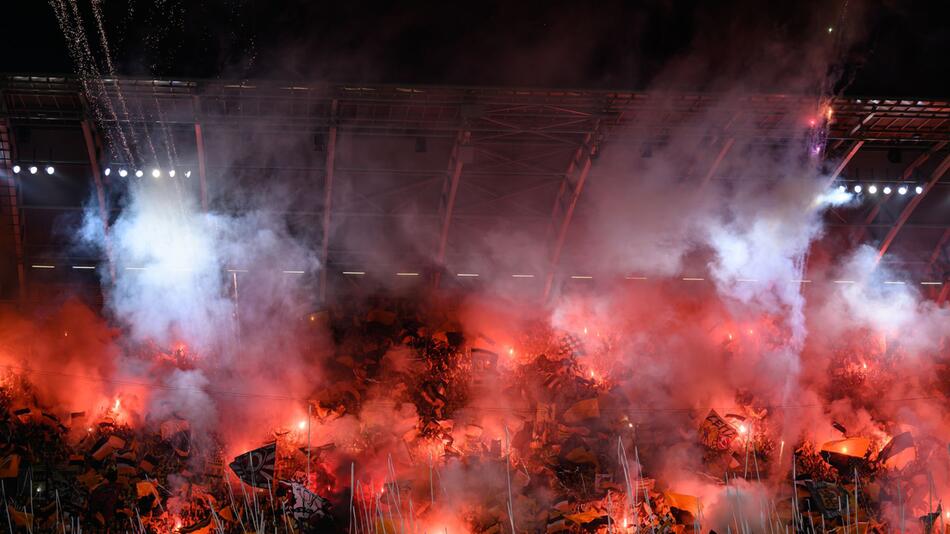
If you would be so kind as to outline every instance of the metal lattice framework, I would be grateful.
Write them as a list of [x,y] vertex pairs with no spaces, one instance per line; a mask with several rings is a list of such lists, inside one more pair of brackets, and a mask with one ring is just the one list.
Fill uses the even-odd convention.
[[[561,266],[586,183],[599,153],[614,144],[695,143],[698,158],[684,167],[683,174],[703,183],[730,178],[727,163],[737,141],[767,145],[804,141],[816,125],[826,133],[831,179],[857,179],[848,172],[864,156],[871,170],[878,155],[899,150],[917,155],[893,180],[925,184],[925,192],[892,209],[881,202],[849,214],[836,212],[829,224],[878,245],[881,257],[898,245],[903,257],[926,266],[917,270],[942,283],[949,229],[933,191],[946,187],[950,133],[950,101],[847,97],[824,101],[808,96],[663,93],[579,90],[245,82],[108,79],[82,82],[64,77],[8,76],[1,78],[0,151],[4,184],[5,249],[9,240],[22,298],[28,265],[76,262],[55,242],[40,243],[43,231],[33,232],[30,223],[82,208],[83,202],[32,202],[18,190],[9,170],[13,160],[48,159],[84,175],[108,226],[110,185],[102,170],[111,164],[144,165],[154,161],[194,167],[199,178],[196,193],[207,210],[219,175],[278,175],[306,181],[316,193],[293,208],[295,216],[316,218],[315,249],[324,263],[340,269],[364,269],[369,247],[348,246],[354,239],[348,220],[385,227],[410,209],[419,226],[420,247],[434,263],[409,265],[431,273],[431,283],[438,286],[444,269],[458,257],[467,232],[484,225],[536,228],[536,236],[548,242],[547,263],[538,274],[539,290],[548,295],[562,273]],[[297,149],[308,143],[311,154],[286,164],[273,157],[254,158],[254,145],[285,140]],[[29,131],[62,131],[65,139],[47,159],[43,143],[16,138],[17,127]],[[100,130],[123,133],[125,146],[108,142]],[[320,271],[320,295],[326,294],[328,270]],[[903,249],[899,241],[909,233],[918,234]],[[98,264],[97,258],[78,258]]]

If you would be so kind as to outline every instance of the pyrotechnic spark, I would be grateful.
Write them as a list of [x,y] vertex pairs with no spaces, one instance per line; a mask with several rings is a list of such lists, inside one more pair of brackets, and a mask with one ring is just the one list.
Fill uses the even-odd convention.
[[738,431],[740,434],[744,434],[748,431],[747,427],[743,424],[740,424],[738,427]]
[[306,428],[306,421],[304,420],[302,420],[298,422],[298,429],[302,430]]

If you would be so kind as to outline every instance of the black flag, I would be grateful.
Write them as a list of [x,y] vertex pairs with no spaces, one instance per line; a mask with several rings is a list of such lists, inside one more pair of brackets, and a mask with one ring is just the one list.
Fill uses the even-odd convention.
[[273,483],[275,469],[276,441],[265,446],[248,452],[234,458],[230,465],[233,472],[244,482],[254,487],[267,488]]

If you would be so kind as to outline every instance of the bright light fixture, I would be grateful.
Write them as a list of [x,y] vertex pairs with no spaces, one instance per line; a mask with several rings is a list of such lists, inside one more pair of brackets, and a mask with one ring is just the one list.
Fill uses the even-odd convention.
[[38,170],[38,167],[34,166],[30,166],[27,170],[31,173],[29,174],[37,174]]
[[123,178],[124,178],[128,175],[128,171],[125,169],[120,169],[118,172],[119,176]]
[[13,165],[12,169],[15,174],[19,174],[21,171],[21,167],[18,165]]
[[151,176],[154,178],[158,178],[161,176],[161,172],[160,169],[156,168],[153,168],[151,171]]
[[139,178],[143,177],[144,176],[144,172],[141,170],[136,170],[135,172],[135,176]]
[[870,187],[869,185],[868,192],[873,195],[877,193],[877,186],[875,185],[871,185]]
[[168,174],[169,174],[170,177],[174,178],[176,174],[176,172],[173,168],[172,170],[170,170]]
[[883,189],[883,193],[887,195],[891,194],[892,190],[890,186],[885,186]]
[[861,193],[862,191],[862,187],[860,184],[856,184],[853,189],[855,193]]
[[900,186],[898,189],[898,193],[901,195],[905,195],[907,192],[907,187],[905,186]]

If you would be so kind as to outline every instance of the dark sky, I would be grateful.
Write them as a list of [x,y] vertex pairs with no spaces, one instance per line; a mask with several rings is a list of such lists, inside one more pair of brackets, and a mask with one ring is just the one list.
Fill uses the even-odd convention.
[[[663,83],[709,90],[708,79],[742,75],[771,63],[773,55],[784,56],[783,68],[795,70],[798,53],[804,70],[816,51],[832,63],[839,90],[852,94],[946,96],[950,89],[950,36],[946,6],[941,13],[933,7],[949,3],[794,0],[785,2],[741,1],[546,1],[382,2],[299,0],[103,0],[106,31],[119,73],[135,76],[221,78],[261,77],[283,79],[449,84],[553,86],[641,89]],[[52,9],[45,0],[7,0],[0,28],[0,71],[70,73],[74,68]],[[77,0],[85,16],[87,34],[98,45],[88,0]],[[769,87],[770,76],[762,76],[755,89],[782,91],[783,87]]]

